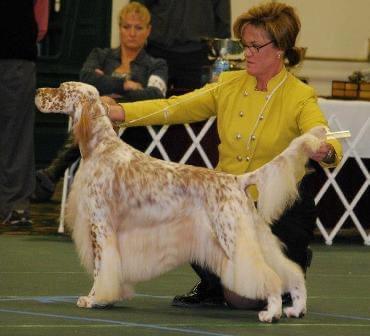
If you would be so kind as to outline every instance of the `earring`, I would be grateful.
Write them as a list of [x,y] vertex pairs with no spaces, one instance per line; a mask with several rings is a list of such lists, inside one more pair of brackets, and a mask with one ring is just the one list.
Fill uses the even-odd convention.
[[279,59],[281,58],[281,54],[279,52],[277,55],[278,60]]

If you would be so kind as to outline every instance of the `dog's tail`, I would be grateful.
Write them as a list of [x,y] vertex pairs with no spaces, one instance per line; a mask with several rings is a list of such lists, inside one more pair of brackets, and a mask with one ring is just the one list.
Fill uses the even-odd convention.
[[315,127],[308,132],[293,140],[285,150],[271,161],[253,172],[239,176],[240,182],[244,189],[251,185],[256,185],[258,192],[258,211],[267,223],[271,224],[274,220],[278,219],[286,208],[292,205],[298,196],[297,182],[305,173],[305,166],[310,155],[318,149],[325,138],[326,131],[326,127]]

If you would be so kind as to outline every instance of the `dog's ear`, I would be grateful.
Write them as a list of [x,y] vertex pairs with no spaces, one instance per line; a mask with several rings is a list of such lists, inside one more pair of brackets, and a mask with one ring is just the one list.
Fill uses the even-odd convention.
[[[78,122],[74,125],[74,130],[75,141],[80,145],[80,151],[84,153],[83,156],[88,155],[87,146],[87,142],[90,137],[91,133],[91,122],[92,114],[91,112],[95,103],[87,100],[77,105],[75,113],[80,116]],[[77,111],[78,108],[81,111]]]

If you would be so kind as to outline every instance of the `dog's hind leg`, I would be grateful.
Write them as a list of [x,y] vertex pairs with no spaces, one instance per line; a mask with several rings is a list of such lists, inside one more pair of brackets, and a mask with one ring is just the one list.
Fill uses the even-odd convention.
[[294,288],[290,289],[290,293],[292,298],[293,304],[291,307],[288,307],[284,308],[284,314],[288,317],[303,317],[306,313],[306,303],[307,297],[305,284],[304,286],[304,282],[303,284],[297,284]]
[[236,242],[234,256],[233,260],[227,261],[221,275],[222,282],[226,288],[243,297],[254,299],[267,299],[267,309],[259,313],[259,319],[264,322],[272,322],[277,320],[281,317],[282,309],[281,295],[282,291],[282,284],[278,275],[265,261],[255,231],[254,226],[250,225],[241,225],[236,236]]
[[91,224],[91,234],[92,246],[94,254],[94,284],[88,296],[83,296],[78,299],[77,304],[79,307],[88,308],[104,308],[111,305],[121,298],[122,292],[122,277],[120,256],[118,250],[116,235],[108,225],[100,223]]
[[262,252],[266,261],[275,271],[279,276],[282,281],[283,291],[291,294],[293,303],[292,307],[288,307],[284,308],[284,312],[287,317],[302,317],[306,312],[306,304],[307,296],[304,275],[300,267],[285,256],[281,249],[281,245],[276,236],[273,235],[269,227],[263,223],[259,223],[258,228],[258,238],[261,243]]

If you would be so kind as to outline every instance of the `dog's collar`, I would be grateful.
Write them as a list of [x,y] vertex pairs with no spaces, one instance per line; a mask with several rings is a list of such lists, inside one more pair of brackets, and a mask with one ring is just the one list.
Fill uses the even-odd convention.
[[92,119],[96,119],[101,117],[105,117],[105,116],[109,118],[109,105],[107,103],[101,102],[102,106],[103,104],[104,113],[102,114],[96,114],[92,116]]

